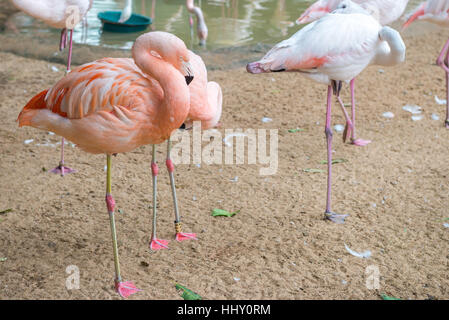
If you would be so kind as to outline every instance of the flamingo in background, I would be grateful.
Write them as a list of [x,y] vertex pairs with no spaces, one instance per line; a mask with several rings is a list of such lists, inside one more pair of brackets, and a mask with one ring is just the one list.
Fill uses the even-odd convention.
[[[72,55],[73,31],[75,27],[83,18],[91,8],[93,0],[43,0],[39,1],[27,0],[10,0],[18,9],[31,16],[42,21],[48,25],[55,28],[62,29],[61,34],[59,47],[61,51],[66,47],[68,38],[69,40],[69,47],[66,74],[70,72]],[[65,139],[62,137],[61,146],[61,159],[59,165],[55,168],[51,170],[52,173],[61,174],[62,177],[64,174],[74,172],[74,170],[68,167],[64,166],[64,151]],[[67,36],[70,31],[70,38]]]
[[[353,0],[354,3],[358,4],[367,11],[376,17],[381,25],[388,25],[397,20],[403,13],[408,3],[408,0]],[[297,24],[304,24],[314,21],[335,10],[344,0],[318,0],[307,9],[297,20]],[[348,137],[351,132],[351,144],[358,146],[365,146],[372,141],[359,139],[356,138],[355,119],[355,79],[352,79],[350,83],[351,99],[351,105],[352,113],[350,121],[346,123],[345,132],[343,136],[344,142]],[[346,120],[348,118],[344,109]]]
[[[409,14],[405,23],[403,29],[407,28],[413,21],[418,20],[428,21],[435,24],[445,27],[449,27],[449,0],[429,0],[421,4],[413,11]],[[446,92],[447,90],[446,99],[447,109],[446,114],[445,127],[449,129],[449,39],[444,46],[437,59],[437,65],[444,69],[446,76]]]
[[[207,43],[206,42],[208,35],[208,30],[204,17],[202,10],[194,5],[194,0],[186,0],[186,5],[187,9],[190,13],[195,15],[197,19],[197,34],[199,39],[199,43],[202,47],[203,46]],[[191,28],[193,28],[193,21],[191,17],[190,16],[189,21]]]
[[[95,154],[103,153],[107,154],[107,177],[106,200],[110,221],[113,245],[115,272],[115,289],[124,298],[138,291],[134,284],[122,280],[119,261],[114,213],[115,202],[111,193],[111,154],[129,152],[142,145],[153,144],[153,160],[155,156],[156,145],[168,140],[172,132],[181,126],[189,113],[190,105],[190,95],[188,85],[193,79],[189,60],[190,54],[183,41],[171,34],[163,32],[149,32],[137,38],[132,49],[133,59],[124,59],[105,58],[78,67],[59,81],[53,87],[38,94],[24,107],[18,118],[19,126],[29,126],[44,130],[50,130],[74,142],[84,151]],[[152,165],[153,183],[153,209],[156,213],[156,179],[158,172],[157,164],[153,161]],[[167,165],[172,162],[168,153]]]
[[325,131],[327,142],[328,179],[325,218],[337,223],[343,223],[347,215],[340,215],[331,211],[332,146],[331,111],[333,92],[341,104],[339,94],[343,81],[349,81],[353,79],[375,60],[387,64],[395,64],[405,61],[405,45],[398,32],[389,27],[383,27],[372,17],[360,7],[350,1],[346,0],[339,5],[336,11],[306,26],[288,39],[278,44],[273,48],[260,60],[247,65],[247,71],[254,74],[271,72],[294,71],[299,72],[308,78],[328,86],[327,109]]

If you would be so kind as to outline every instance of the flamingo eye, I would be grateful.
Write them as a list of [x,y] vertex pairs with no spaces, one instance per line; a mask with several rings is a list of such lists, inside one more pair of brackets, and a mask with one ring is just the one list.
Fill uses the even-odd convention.
[[152,50],[151,52],[150,50],[150,54],[155,57],[161,59],[163,58],[156,52]]

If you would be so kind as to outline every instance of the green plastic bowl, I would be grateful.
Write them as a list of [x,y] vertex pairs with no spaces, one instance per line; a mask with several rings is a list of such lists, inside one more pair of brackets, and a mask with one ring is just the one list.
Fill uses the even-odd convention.
[[152,23],[152,19],[138,14],[133,13],[131,17],[127,21],[123,23],[119,23],[118,21],[121,15],[121,11],[106,11],[98,13],[98,17],[101,21],[103,26],[104,31],[124,33],[129,33],[142,31],[146,30],[151,23]]

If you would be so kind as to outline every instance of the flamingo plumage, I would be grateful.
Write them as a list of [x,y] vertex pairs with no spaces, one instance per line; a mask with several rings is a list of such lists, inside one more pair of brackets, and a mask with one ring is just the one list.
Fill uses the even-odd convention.
[[[342,6],[336,11],[323,17],[300,30],[290,38],[281,42],[274,47],[260,60],[247,65],[247,71],[254,74],[270,72],[293,71],[298,72],[310,79],[328,86],[328,93],[325,132],[327,141],[328,163],[328,182],[325,218],[337,223],[343,223],[347,215],[340,215],[331,211],[332,149],[331,109],[332,105],[332,93],[336,95],[338,101],[342,104],[339,94],[342,83],[352,80],[374,61],[390,64],[402,62],[405,58],[405,46],[398,32],[388,27],[383,27],[372,16],[361,13],[345,13],[347,7]],[[356,4],[346,2],[351,6]]]
[[[430,0],[420,4],[417,8],[407,15],[407,19],[403,26],[404,30],[413,22],[417,20],[427,21],[444,27],[449,27],[449,0]],[[446,75],[446,99],[447,109],[446,114],[445,127],[449,129],[449,40],[447,40],[435,63],[445,71]]]
[[[370,10],[377,10],[379,22],[382,25],[388,25],[400,18],[404,12],[409,0],[353,0],[354,3],[359,4],[362,8]],[[343,0],[318,0],[306,9],[306,11],[295,21],[299,24],[303,24],[312,22],[335,10]]]
[[[92,62],[78,67],[59,81],[53,87],[38,94],[24,107],[18,118],[19,126],[30,126],[43,130],[52,131],[74,142],[84,151],[96,154],[103,153],[107,154],[107,183],[106,202],[110,219],[114,253],[116,290],[124,298],[139,290],[131,283],[123,281],[120,274],[114,213],[115,202],[111,193],[111,154],[131,151],[141,145],[153,144],[153,160],[152,167],[153,181],[154,217],[156,213],[156,186],[158,167],[154,160],[156,145],[168,140],[172,132],[181,126],[187,117],[190,109],[190,94],[188,86],[193,77],[189,61],[190,54],[183,41],[171,34],[163,32],[151,32],[138,37],[132,48],[133,59],[121,59],[107,58]],[[150,246],[159,245],[154,228]],[[168,154],[167,167],[172,164]]]
[[[359,5],[368,13],[374,16],[378,20],[381,25],[388,25],[395,21],[403,14],[409,0],[353,0],[354,3]],[[302,24],[312,22],[337,9],[339,6],[344,5],[344,0],[318,0],[309,7],[297,20],[297,24]],[[360,146],[364,146],[371,142],[368,140],[358,139],[356,138],[355,113],[355,79],[352,79],[350,83],[351,97],[351,105],[352,113],[350,121],[347,121],[345,131],[345,136],[350,133],[351,137],[350,141],[353,145]],[[347,115],[344,116],[348,119]]]
[[[82,20],[90,9],[93,3],[93,0],[43,0],[39,1],[27,0],[10,0],[18,9],[31,16],[45,23],[50,26],[61,30],[61,34],[59,48],[62,51],[66,46],[69,39],[69,49],[67,63],[66,73],[70,72],[72,56],[73,30],[78,23]],[[62,137],[61,146],[61,158],[58,166],[50,171],[53,173],[60,174],[63,176],[67,173],[73,173],[74,170],[64,165],[64,151],[65,139]],[[67,35],[70,31],[70,37]]]

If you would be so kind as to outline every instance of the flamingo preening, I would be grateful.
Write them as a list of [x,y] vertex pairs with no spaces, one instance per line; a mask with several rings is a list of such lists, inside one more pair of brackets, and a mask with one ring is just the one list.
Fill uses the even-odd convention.
[[[197,19],[197,34],[199,39],[199,43],[202,47],[203,46],[207,43],[206,42],[208,35],[208,30],[204,17],[202,10],[194,4],[194,0],[186,0],[186,5],[187,9],[190,13],[195,15]],[[190,27],[193,28],[193,21],[191,17],[190,16],[189,21]]]
[[[381,25],[388,25],[397,20],[404,12],[409,0],[353,0],[354,3],[358,4],[369,13],[376,17]],[[314,21],[335,10],[345,0],[318,0],[309,7],[297,20],[297,24],[302,24]],[[349,132],[351,136],[350,140],[353,145],[360,146],[364,146],[371,142],[368,140],[356,139],[355,116],[355,79],[350,80],[351,104],[352,114],[349,122],[346,112],[345,116],[347,120],[346,124],[345,133],[343,137],[345,141],[349,136]]]
[[[445,27],[449,27],[449,0],[430,0],[420,4],[416,9],[409,14],[403,28],[407,28],[413,21],[418,20],[426,21]],[[447,107],[445,124],[446,128],[449,128],[449,39],[444,46],[437,59],[437,65],[444,69],[446,76],[446,101]]]
[[[111,155],[131,151],[140,146],[148,144],[153,144],[153,160],[152,164],[153,184],[153,210],[156,217],[156,200],[158,167],[155,161],[156,144],[169,140],[171,133],[182,125],[188,116],[190,108],[190,94],[188,85],[193,79],[192,68],[189,63],[191,55],[183,41],[171,34],[163,32],[149,32],[137,38],[132,49],[133,59],[123,59],[105,58],[77,67],[59,81],[51,88],[36,95],[23,109],[18,118],[19,126],[30,126],[43,130],[52,131],[74,142],[84,151],[95,154],[105,153],[107,158],[106,201],[110,222],[113,245],[115,272],[115,289],[124,298],[138,291],[134,284],[122,280],[120,269],[114,213],[115,202],[111,193]],[[169,143],[167,159],[174,195],[175,205],[177,205]],[[157,240],[154,228],[150,246],[154,249],[164,244]],[[189,238],[190,234],[177,233],[177,238]]]
[[399,33],[390,27],[383,27],[372,17],[360,7],[348,0],[344,0],[335,11],[306,26],[288,39],[281,42],[274,47],[260,60],[247,65],[247,71],[254,74],[270,72],[295,71],[310,79],[328,86],[327,106],[325,132],[327,143],[328,179],[325,218],[337,223],[343,223],[347,215],[340,215],[331,211],[332,148],[332,136],[331,119],[332,93],[336,95],[337,99],[341,103],[339,95],[343,80],[347,82],[352,80],[374,61],[386,65],[393,65],[405,61],[405,45]]
[[[31,16],[42,21],[50,26],[61,30],[61,34],[59,48],[62,51],[67,46],[67,41],[69,41],[69,49],[67,63],[66,74],[70,72],[72,56],[73,30],[78,23],[80,22],[90,9],[93,3],[93,0],[43,0],[39,1],[27,0],[10,0],[18,9]],[[61,146],[61,158],[58,166],[50,171],[53,173],[60,174],[63,176],[67,173],[72,173],[74,170],[64,165],[64,151],[65,139],[62,137]]]

